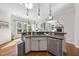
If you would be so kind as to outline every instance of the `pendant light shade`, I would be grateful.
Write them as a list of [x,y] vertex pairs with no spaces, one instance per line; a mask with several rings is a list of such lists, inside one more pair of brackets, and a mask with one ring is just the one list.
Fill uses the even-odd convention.
[[53,16],[49,16],[49,20],[53,20]]
[[25,3],[25,7],[29,9],[32,9],[33,8],[33,4],[31,3]]

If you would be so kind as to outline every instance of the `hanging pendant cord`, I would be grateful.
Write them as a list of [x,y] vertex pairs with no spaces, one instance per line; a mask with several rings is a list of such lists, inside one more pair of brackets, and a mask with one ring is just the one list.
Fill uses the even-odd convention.
[[49,16],[51,16],[51,11],[52,13],[51,8],[51,2],[49,5]]
[[[29,16],[29,9],[27,7],[27,16]],[[30,22],[29,21],[29,17],[27,20],[28,20],[28,25]]]
[[27,7],[27,17],[28,15],[29,9]]
[[38,3],[38,16],[40,16],[40,3]]

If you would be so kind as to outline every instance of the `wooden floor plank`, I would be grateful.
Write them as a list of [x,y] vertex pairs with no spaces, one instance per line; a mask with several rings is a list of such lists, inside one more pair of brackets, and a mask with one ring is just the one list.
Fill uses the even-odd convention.
[[26,55],[29,56],[50,56],[52,55],[47,52],[42,52],[44,51],[40,52],[31,52],[28,54]]

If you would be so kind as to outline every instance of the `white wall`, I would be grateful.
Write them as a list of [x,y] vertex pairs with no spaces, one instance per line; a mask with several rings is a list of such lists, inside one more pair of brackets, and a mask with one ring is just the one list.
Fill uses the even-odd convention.
[[2,44],[11,40],[11,32],[10,19],[10,15],[4,11],[5,10],[0,9],[0,21],[4,21],[9,22],[9,28],[7,28],[1,29],[0,27],[0,44]]
[[[65,10],[63,10],[59,11],[59,14],[54,16],[54,19],[59,20],[64,26],[64,32],[68,33],[65,35],[66,42],[73,43],[74,43],[75,39],[74,41],[74,31],[75,19],[75,10],[73,5],[72,3],[71,7],[70,7]],[[70,6],[70,5],[69,4],[69,6]]]
[[[11,25],[11,19],[12,21],[11,15],[21,16],[20,17],[26,16],[26,12],[25,8],[17,3],[0,3],[0,20],[4,20],[8,22],[9,22],[9,29],[0,29],[0,44],[2,44],[11,40],[11,32],[13,32],[12,28],[13,30],[13,27]],[[19,18],[18,17],[18,19],[19,19]],[[17,19],[16,18],[16,20],[17,20]],[[15,28],[14,27],[14,29],[15,29]]]
[[79,49],[79,4],[77,4],[79,3],[75,4],[75,12],[76,10],[75,15],[75,43],[76,47],[78,47]]

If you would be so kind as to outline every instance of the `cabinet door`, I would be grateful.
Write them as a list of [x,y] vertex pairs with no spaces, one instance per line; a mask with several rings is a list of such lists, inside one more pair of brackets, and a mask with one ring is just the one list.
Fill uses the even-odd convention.
[[25,40],[25,51],[27,54],[30,50],[30,40],[31,39],[27,38]]
[[62,55],[62,41],[57,39],[50,38],[49,40],[48,38],[48,51],[55,55],[59,55],[58,56]]
[[48,51],[52,53],[53,54],[57,55],[57,40],[52,39],[54,38],[49,38],[48,41]]
[[40,50],[47,50],[47,37],[41,37],[40,40]]
[[40,40],[40,50],[47,50],[47,40]]
[[39,50],[38,47],[38,40],[33,40],[36,38],[31,38],[31,51],[38,51]]

